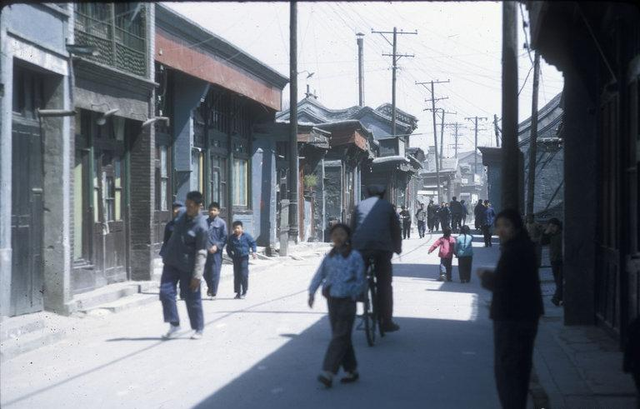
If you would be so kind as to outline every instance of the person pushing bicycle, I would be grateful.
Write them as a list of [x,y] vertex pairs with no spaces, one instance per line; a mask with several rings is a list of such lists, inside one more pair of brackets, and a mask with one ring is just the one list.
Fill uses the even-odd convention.
[[401,255],[402,249],[402,242],[401,227],[391,203],[384,199],[386,189],[379,185],[372,185],[367,187],[367,198],[357,205],[351,219],[351,228],[353,232],[352,241],[353,248],[359,251],[362,255],[367,269],[373,260],[375,267],[375,274],[376,280],[382,331],[387,332],[393,332],[399,330],[399,326],[393,322],[393,303],[392,270],[391,260],[394,252]]

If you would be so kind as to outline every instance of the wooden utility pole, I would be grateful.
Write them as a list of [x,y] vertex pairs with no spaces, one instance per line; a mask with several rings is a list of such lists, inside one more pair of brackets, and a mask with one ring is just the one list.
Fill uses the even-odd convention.
[[440,147],[440,162],[441,164],[444,157],[443,155],[444,139],[445,116],[445,114],[457,114],[457,112],[451,112],[447,111],[441,108],[439,109],[442,114],[441,130]]
[[529,164],[527,197],[526,210],[526,215],[533,215],[534,211],[535,182],[537,155],[538,114],[538,98],[540,58],[538,51],[535,52],[534,67],[533,88],[531,121],[530,130]]
[[453,123],[445,124],[446,127],[453,127],[454,129],[454,139],[455,143],[451,146],[453,146],[455,150],[455,157],[457,160],[458,156],[458,150],[460,145],[459,142],[459,129],[462,128],[462,124],[457,122]]
[[[424,110],[427,111],[432,111],[433,119],[434,142],[435,150],[436,178],[437,188],[438,202],[441,198],[440,173],[441,163],[439,163],[438,156],[437,128],[436,119],[436,114],[435,101],[441,100],[448,99],[448,97],[435,98],[434,84],[447,83],[451,80],[441,81],[437,80],[433,81],[434,80],[426,82],[417,82],[414,84],[424,86],[431,94],[431,103],[432,107]],[[430,89],[425,86],[430,83]]]
[[[392,54],[383,53],[383,56],[388,56],[392,57],[392,135],[397,136],[396,127],[396,90],[397,62],[403,57],[416,57],[412,54],[397,54],[397,34],[417,34],[417,30],[412,32],[405,32],[402,30],[398,31],[395,26],[392,31],[371,31],[373,33],[381,34],[384,39],[392,46]],[[393,34],[392,41],[388,40],[385,34]]]
[[289,151],[289,171],[288,176],[289,196],[290,200],[289,207],[289,239],[297,244],[298,240],[298,159],[297,136],[298,131],[297,116],[297,95],[298,91],[297,82],[298,73],[297,62],[297,3],[295,0],[290,2],[290,120]]
[[502,3],[503,13],[502,74],[502,156],[502,193],[501,208],[520,210],[520,192],[519,171],[520,151],[518,147],[518,45],[517,28],[518,16],[517,12],[518,3],[506,1]]
[[500,133],[501,131],[498,125],[498,119],[496,114],[494,114],[494,129],[496,140],[496,147],[500,147]]
[[467,117],[464,119],[470,120],[474,122],[474,135],[475,133],[474,142],[474,175],[478,174],[477,161],[478,139],[478,121],[487,120],[487,118],[485,117],[480,117],[476,116],[474,117]]

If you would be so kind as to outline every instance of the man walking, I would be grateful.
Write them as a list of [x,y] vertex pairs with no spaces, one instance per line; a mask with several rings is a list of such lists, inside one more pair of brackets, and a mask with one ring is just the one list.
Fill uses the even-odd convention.
[[430,233],[434,232],[435,231],[434,226],[435,228],[436,212],[436,205],[435,205],[433,200],[431,199],[427,207],[427,219],[428,229]]
[[386,332],[391,332],[399,330],[399,326],[393,322],[393,303],[392,270],[391,258],[394,252],[398,254],[402,253],[402,241],[400,224],[391,204],[384,199],[385,187],[374,185],[367,188],[368,198],[362,201],[357,205],[351,220],[351,226],[353,233],[352,243],[354,249],[360,251],[367,268],[373,259],[376,267],[377,291],[378,292],[382,329]]
[[208,244],[208,230],[206,220],[200,213],[203,200],[202,194],[197,191],[187,193],[186,206],[186,212],[176,219],[173,233],[167,244],[163,259],[164,265],[160,287],[160,297],[163,307],[164,321],[170,323],[169,331],[162,337],[166,339],[175,337],[180,330],[180,321],[176,303],[177,283],[180,282],[181,297],[185,300],[190,321],[191,327],[194,331],[191,339],[201,339],[203,334],[204,322],[200,286],[206,261]]
[[478,232],[482,228],[482,224],[484,219],[485,211],[485,207],[482,199],[479,199],[474,209],[474,215],[475,219],[474,220],[475,228]]
[[481,221],[482,230],[484,238],[485,247],[492,247],[492,231],[496,216],[495,212],[488,200],[484,200],[484,215]]
[[227,242],[228,232],[226,222],[219,216],[220,212],[220,206],[217,202],[213,202],[209,206],[208,210],[209,214],[207,221],[209,234],[208,237],[208,252],[204,275],[205,280],[207,284],[207,296],[212,297],[216,297],[219,283],[222,264],[223,250]]
[[457,197],[454,196],[450,203],[450,207],[452,223],[452,228],[453,232],[457,232],[461,226],[461,223],[463,211],[460,202],[457,201]]
[[444,232],[445,227],[446,228],[451,228],[451,211],[449,207],[449,203],[443,202],[439,210],[438,211],[438,217],[440,224],[440,225]]
[[425,224],[427,217],[427,213],[424,208],[424,204],[420,202],[419,207],[419,208],[416,214],[416,217],[418,225],[418,229],[419,237],[422,238],[425,236]]
[[407,210],[405,206],[401,206],[401,211],[399,214],[402,225],[403,235],[403,239],[407,239],[410,238],[411,220],[411,215],[409,211]]
[[462,217],[461,222],[462,226],[466,225],[466,221],[467,217],[469,214],[465,200],[461,200],[460,203],[462,210]]

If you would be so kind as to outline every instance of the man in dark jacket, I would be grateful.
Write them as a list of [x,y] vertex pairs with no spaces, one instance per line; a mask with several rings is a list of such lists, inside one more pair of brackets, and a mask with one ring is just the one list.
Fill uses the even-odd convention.
[[474,209],[474,221],[475,229],[479,232],[483,224],[485,208],[482,199],[479,199]]
[[449,204],[445,202],[444,201],[438,211],[438,217],[441,227],[444,231],[445,228],[450,228],[451,218],[451,211],[449,207]]
[[460,230],[462,217],[463,213],[462,205],[458,202],[457,197],[454,196],[451,201],[449,205],[450,210],[451,214],[452,226],[452,232],[456,232]]
[[492,247],[492,235],[493,225],[496,217],[495,212],[488,200],[485,200],[484,203],[485,210],[481,225],[485,243],[485,247]]
[[407,239],[410,238],[411,222],[411,215],[409,211],[404,207],[406,206],[401,206],[401,210],[399,214],[401,222],[403,234],[403,239]]
[[497,388],[502,407],[506,409],[526,409],[527,399],[534,344],[540,317],[544,312],[534,245],[529,238],[520,215],[516,210],[508,209],[501,212],[497,217],[496,230],[502,245],[502,252],[495,271],[483,270],[478,271],[483,286],[493,293],[489,317],[494,321],[495,373]]
[[165,226],[164,232],[163,243],[159,254],[162,258],[165,252],[167,244],[174,230],[175,224],[176,219],[185,211],[183,203],[179,201],[175,201],[172,205],[172,218]]
[[428,231],[431,233],[435,231],[434,229],[436,216],[436,206],[433,201],[431,199],[427,207],[427,223]]
[[208,287],[207,294],[210,297],[216,297],[219,283],[222,264],[223,250],[227,242],[228,232],[226,222],[219,216],[220,212],[220,205],[216,202],[209,204],[209,217],[207,221],[209,229],[209,237],[207,261],[205,267],[204,277]]
[[367,269],[372,259],[375,264],[378,296],[383,330],[387,332],[397,331],[400,327],[393,322],[393,303],[392,270],[391,258],[394,252],[398,254],[402,253],[402,241],[400,224],[396,213],[390,203],[384,199],[385,187],[374,185],[367,188],[368,198],[358,203],[351,219],[351,227],[353,232],[352,241],[353,248],[361,252]]
[[559,306],[563,304],[563,260],[562,237],[562,223],[556,218],[549,219],[549,221],[541,240],[541,245],[549,245],[549,256],[555,283],[556,285],[556,290],[552,299],[554,305]]

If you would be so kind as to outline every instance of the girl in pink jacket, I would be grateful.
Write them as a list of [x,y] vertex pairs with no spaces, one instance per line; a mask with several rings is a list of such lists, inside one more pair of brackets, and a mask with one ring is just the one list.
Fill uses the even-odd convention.
[[452,263],[455,245],[455,239],[451,235],[451,228],[443,228],[443,236],[434,243],[429,250],[429,254],[433,252],[437,248],[439,248],[439,256],[441,260],[440,265],[440,274],[438,281],[445,281],[452,282]]

